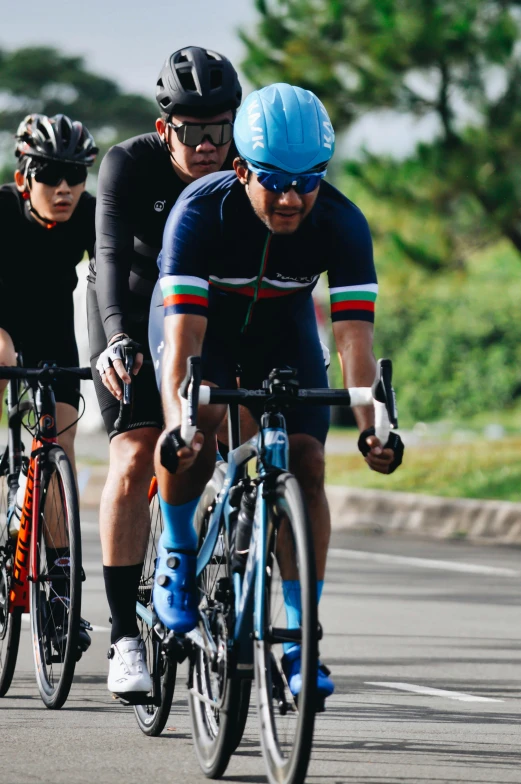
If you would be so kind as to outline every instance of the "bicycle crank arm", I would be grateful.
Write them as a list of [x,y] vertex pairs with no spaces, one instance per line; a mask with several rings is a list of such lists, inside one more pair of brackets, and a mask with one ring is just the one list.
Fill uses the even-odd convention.
[[[295,629],[280,628],[274,627],[269,627],[267,634],[265,636],[266,641],[272,644],[282,643],[287,642],[300,643],[302,639],[301,628]],[[319,622],[317,629],[317,640],[321,640],[323,636],[323,630],[321,625]]]

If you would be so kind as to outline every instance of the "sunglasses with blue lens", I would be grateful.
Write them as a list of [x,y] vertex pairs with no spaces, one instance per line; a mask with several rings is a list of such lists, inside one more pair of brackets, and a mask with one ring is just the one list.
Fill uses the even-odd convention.
[[248,166],[249,170],[257,174],[257,179],[262,186],[269,191],[275,193],[286,193],[292,188],[300,195],[309,193],[316,189],[328,171],[326,170],[319,172],[299,174],[293,174],[282,171],[267,172],[254,169]]

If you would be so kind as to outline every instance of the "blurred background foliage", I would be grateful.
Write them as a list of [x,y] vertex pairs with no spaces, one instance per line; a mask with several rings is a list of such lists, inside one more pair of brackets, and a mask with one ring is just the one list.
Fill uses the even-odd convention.
[[[521,322],[519,318],[521,233],[521,0],[255,0],[260,19],[255,31],[240,32],[248,52],[243,68],[255,87],[274,81],[288,81],[315,91],[325,103],[337,131],[335,184],[365,212],[373,233],[380,289],[377,311],[376,351],[393,358],[402,423],[456,416],[464,417],[511,406],[521,395]],[[370,112],[384,123],[387,110],[419,117],[430,116],[435,130],[432,140],[416,145],[405,158],[375,155],[364,149],[348,157],[342,137],[359,118]],[[334,381],[339,381],[338,365],[333,370]]]
[[89,71],[81,57],[65,55],[53,47],[27,47],[12,51],[0,50],[0,131],[3,135],[3,148],[5,152],[1,167],[2,183],[12,178],[13,165],[10,161],[14,147],[13,136],[19,123],[25,115],[35,112],[51,115],[64,113],[85,123],[95,137],[102,154],[115,142],[151,129],[157,114],[155,101],[136,94],[126,93],[112,80]]
[[[338,142],[332,174],[335,184],[365,212],[372,230],[381,289],[377,310],[377,354],[392,356],[403,423],[434,420],[457,414],[462,417],[515,405],[521,396],[521,321],[518,316],[521,297],[521,0],[253,0],[259,16],[255,27],[239,32],[247,52],[241,68],[253,86],[284,80],[314,90],[325,103],[336,127]],[[81,57],[67,55],[52,47],[28,47],[16,50],[0,49],[0,171],[4,182],[12,179],[13,132],[25,114],[36,111],[51,114],[64,112],[87,123],[103,152],[116,141],[152,129],[156,113],[152,84],[149,98],[123,91],[115,81],[91,72]],[[348,133],[362,117],[373,116],[378,133],[383,134],[389,111],[415,118],[429,118],[433,130],[431,141],[402,145],[397,154],[378,155],[366,148],[350,149]],[[333,383],[339,380],[338,365],[333,370]]]

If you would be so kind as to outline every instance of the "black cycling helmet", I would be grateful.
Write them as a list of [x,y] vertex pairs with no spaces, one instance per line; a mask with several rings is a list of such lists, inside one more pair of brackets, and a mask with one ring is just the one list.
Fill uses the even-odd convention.
[[15,136],[16,140],[16,147],[15,154],[17,158],[35,158],[90,166],[94,163],[98,150],[91,134],[81,122],[73,121],[68,117],[60,114],[50,117],[39,114],[32,114],[25,117],[19,126]]
[[242,95],[242,89],[235,69],[227,58],[212,50],[191,46],[176,51],[166,61],[158,77],[156,92],[156,99],[164,117],[168,118],[173,114],[184,114],[201,117],[220,113],[227,110],[236,111],[240,104]]

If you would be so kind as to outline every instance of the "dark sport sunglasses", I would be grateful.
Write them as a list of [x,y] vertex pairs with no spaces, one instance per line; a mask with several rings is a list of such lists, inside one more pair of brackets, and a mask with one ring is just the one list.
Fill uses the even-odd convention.
[[229,121],[218,122],[205,124],[201,123],[183,123],[179,125],[175,125],[170,122],[168,124],[175,132],[179,140],[188,147],[196,147],[201,144],[207,137],[214,146],[222,146],[230,142],[233,136],[233,123]]
[[69,186],[74,186],[85,182],[87,178],[87,168],[85,165],[64,163],[49,161],[30,165],[28,174],[33,177],[38,182],[50,186],[57,186],[62,180],[66,180]]
[[281,171],[266,172],[252,167],[248,164],[248,169],[257,175],[257,179],[262,186],[269,191],[275,193],[286,193],[292,188],[300,195],[309,193],[316,189],[328,171],[299,174],[293,174]]

